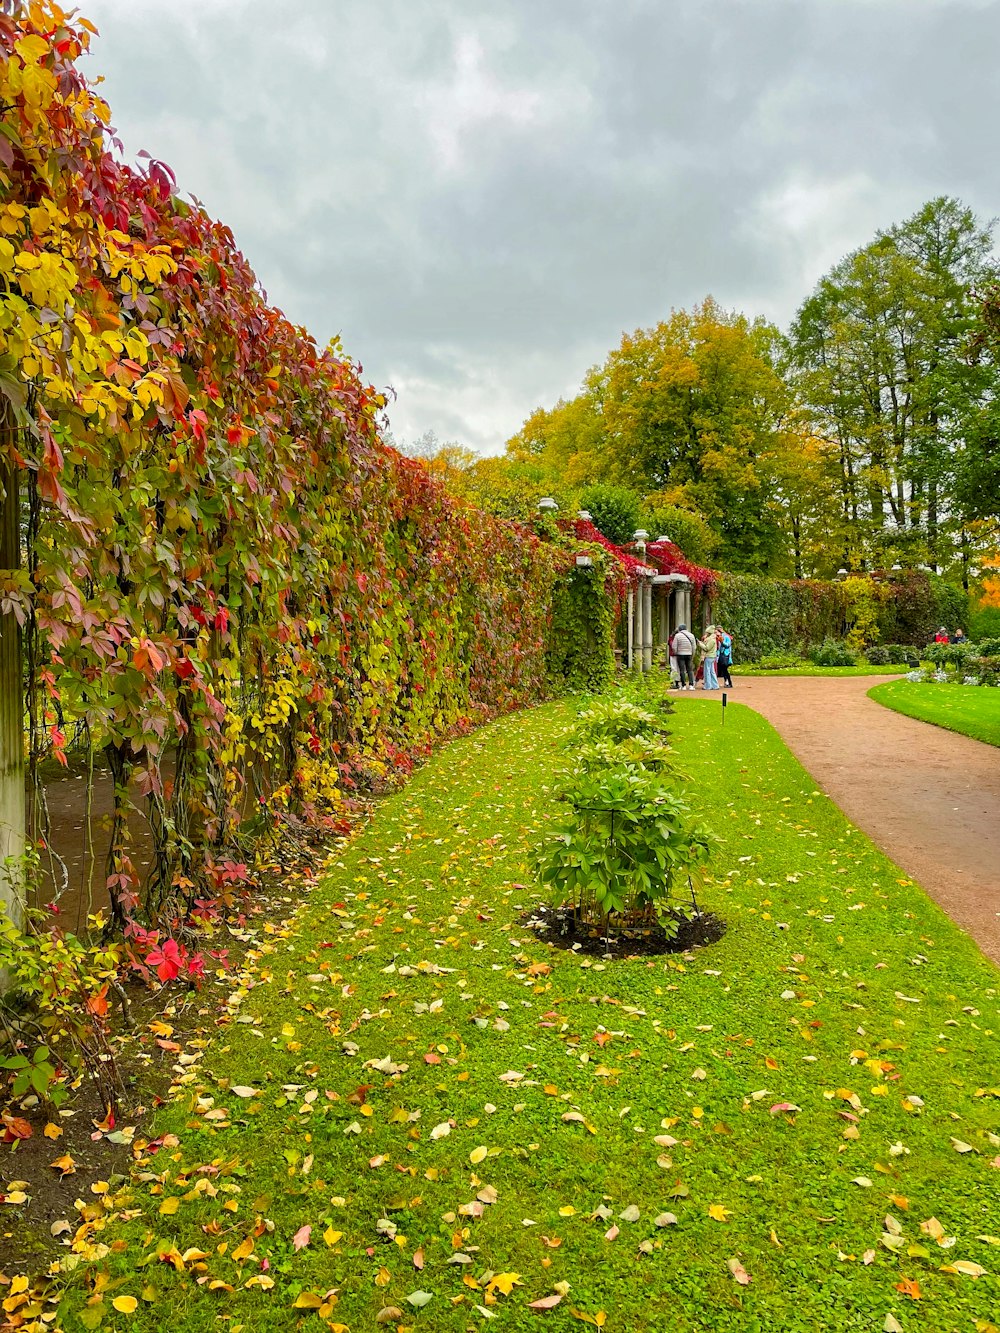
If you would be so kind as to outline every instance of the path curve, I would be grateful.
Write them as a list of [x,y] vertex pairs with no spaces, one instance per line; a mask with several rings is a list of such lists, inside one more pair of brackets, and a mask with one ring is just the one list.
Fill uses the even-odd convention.
[[975,940],[984,953],[1000,964],[1000,749],[894,712],[866,697],[869,688],[890,678],[880,677],[791,677],[739,678],[730,699],[749,705],[775,727],[796,757],[853,822],[914,879]]

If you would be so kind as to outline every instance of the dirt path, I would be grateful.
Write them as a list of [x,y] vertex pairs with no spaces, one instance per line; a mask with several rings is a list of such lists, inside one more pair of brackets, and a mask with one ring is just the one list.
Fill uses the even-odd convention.
[[867,690],[887,677],[803,678],[744,678],[730,697],[753,708],[771,722],[803,765],[852,821],[924,888],[996,963],[1000,963],[1000,749],[892,712],[867,698]]

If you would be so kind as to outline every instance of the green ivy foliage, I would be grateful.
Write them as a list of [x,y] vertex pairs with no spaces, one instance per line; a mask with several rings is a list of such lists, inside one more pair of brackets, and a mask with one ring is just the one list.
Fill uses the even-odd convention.
[[615,589],[606,570],[604,554],[600,549],[587,547],[585,553],[590,554],[594,564],[590,567],[575,566],[554,584],[551,597],[551,617],[546,658],[549,678],[554,688],[599,693],[607,688],[615,674],[614,642],[617,602]]
[[923,571],[907,571],[889,578],[857,574],[841,581],[799,580],[788,582],[755,575],[719,574],[712,610],[713,619],[733,635],[736,660],[750,662],[780,653],[804,653],[828,640],[846,639],[854,652],[876,643],[925,645],[941,623],[951,628],[966,624],[969,600],[963,590]]

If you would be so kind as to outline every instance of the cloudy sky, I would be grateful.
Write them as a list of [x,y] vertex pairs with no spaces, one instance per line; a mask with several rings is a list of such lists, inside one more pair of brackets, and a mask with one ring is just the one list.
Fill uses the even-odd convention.
[[786,321],[830,263],[937,194],[956,194],[987,219],[1000,213],[999,3],[983,0],[354,0],[79,0],[100,31],[88,68],[100,75],[128,155],[144,149],[174,167],[181,187],[229,223],[273,302],[322,341],[338,333],[372,382],[396,389],[391,428],[404,443],[428,432],[494,453],[533,407],[569,393],[623,333],[712,294],[724,305]]

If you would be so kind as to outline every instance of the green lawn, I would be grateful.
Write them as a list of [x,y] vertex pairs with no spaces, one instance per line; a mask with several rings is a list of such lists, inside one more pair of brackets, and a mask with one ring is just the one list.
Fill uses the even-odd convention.
[[[232,1021],[178,1057],[177,1099],[156,1115],[157,1152],[139,1151],[134,1184],[109,1192],[118,1219],[105,1223],[94,1200],[67,1260],[83,1259],[60,1311],[63,1328],[368,1331],[379,1325],[437,1332],[605,1326],[610,1330],[880,1330],[891,1312],[904,1330],[974,1330],[1000,1309],[1000,1093],[996,1031],[1000,974],[921,892],[838,813],[759,716],[736,704],[722,730],[715,712],[679,700],[675,730],[694,802],[723,839],[703,900],[729,920],[726,938],[694,957],[604,964],[541,946],[517,918],[535,899],[525,855],[553,810],[545,792],[573,706],[562,703],[508,718],[439,752],[343,852],[326,881],[233,988]],[[558,1307],[534,1314],[528,1302],[560,1295]]]
[[905,673],[907,667],[900,665],[881,666],[869,665],[846,667],[823,667],[813,664],[797,667],[769,670],[749,664],[744,667],[734,666],[733,671],[734,680],[740,675],[754,677],[786,676],[829,677],[896,676]]
[[873,687],[868,693],[876,702],[912,718],[928,722],[990,744],[1000,746],[1000,689],[985,687],[970,687],[958,684],[932,682],[928,683],[901,680]]

